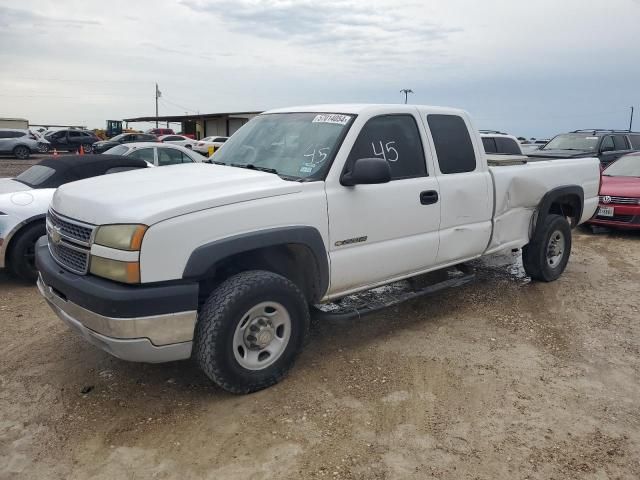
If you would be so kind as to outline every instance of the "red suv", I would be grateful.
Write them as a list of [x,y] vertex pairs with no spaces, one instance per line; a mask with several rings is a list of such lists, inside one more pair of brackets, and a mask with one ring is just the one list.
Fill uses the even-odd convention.
[[145,133],[149,134],[153,134],[157,136],[168,135],[174,135],[175,133],[173,129],[167,128],[154,128],[146,131]]
[[640,152],[624,156],[608,166],[602,173],[602,181],[600,189],[600,202],[596,215],[589,223],[613,228],[632,229],[640,229]]

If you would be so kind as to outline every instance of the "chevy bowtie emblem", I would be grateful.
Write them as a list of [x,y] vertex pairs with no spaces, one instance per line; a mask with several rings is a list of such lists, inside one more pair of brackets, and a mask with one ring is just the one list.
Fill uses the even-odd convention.
[[52,227],[50,235],[51,239],[52,242],[57,245],[60,244],[61,240],[61,230],[59,227],[55,226],[53,227]]
[[609,195],[602,197],[602,202],[606,204],[611,203],[611,196],[607,196]]

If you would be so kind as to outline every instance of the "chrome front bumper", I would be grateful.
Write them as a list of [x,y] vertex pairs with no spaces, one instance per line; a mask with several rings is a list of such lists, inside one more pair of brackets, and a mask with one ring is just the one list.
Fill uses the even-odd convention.
[[115,318],[104,316],[88,310],[59,296],[52,288],[45,284],[43,277],[39,276],[37,285],[40,292],[53,310],[66,324],[92,344],[116,357],[130,361],[152,363],[159,363],[185,359],[191,357],[193,334],[197,317],[197,311],[184,312],[144,317],[126,318]]

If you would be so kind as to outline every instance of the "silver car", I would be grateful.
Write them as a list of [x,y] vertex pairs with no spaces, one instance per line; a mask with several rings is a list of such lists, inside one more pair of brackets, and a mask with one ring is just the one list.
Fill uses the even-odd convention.
[[177,145],[154,142],[135,142],[118,145],[104,152],[105,154],[120,155],[129,157],[142,159],[155,166],[164,166],[185,163],[198,163],[206,161],[206,158],[190,149]]
[[0,128],[0,154],[10,154],[19,159],[25,159],[29,158],[30,154],[39,152],[42,146],[35,135],[28,130],[16,129]]

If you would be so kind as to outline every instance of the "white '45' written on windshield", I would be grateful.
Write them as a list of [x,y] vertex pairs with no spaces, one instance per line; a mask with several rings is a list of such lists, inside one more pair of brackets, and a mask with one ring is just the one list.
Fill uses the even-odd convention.
[[[371,143],[374,156],[380,156],[386,160],[390,162],[395,162],[399,160],[399,154],[397,150],[392,146],[396,144],[395,140],[387,142],[383,145],[383,141],[380,141]],[[379,145],[380,149],[379,151],[375,150],[377,145]]]

